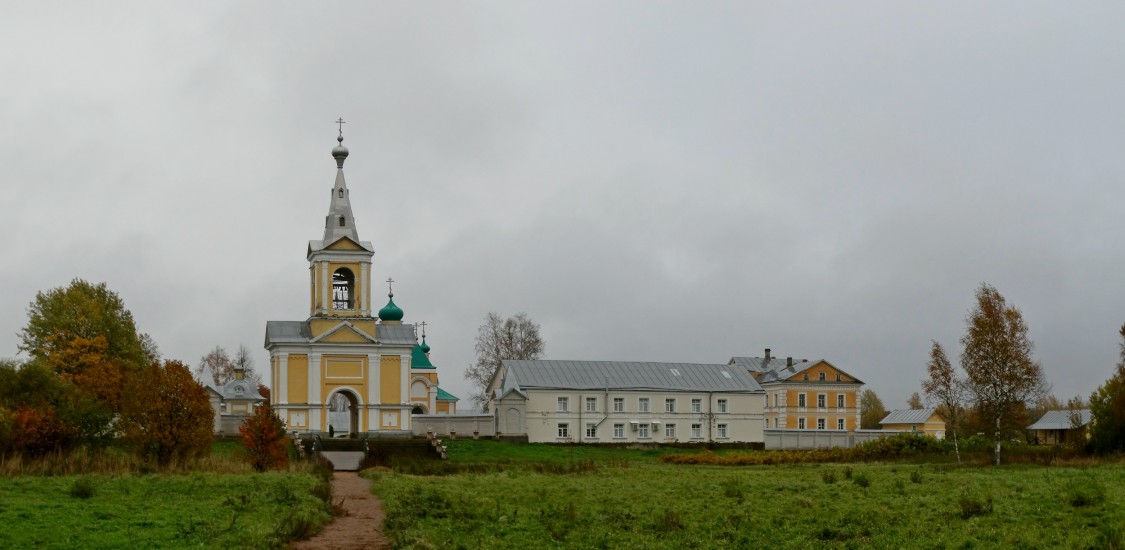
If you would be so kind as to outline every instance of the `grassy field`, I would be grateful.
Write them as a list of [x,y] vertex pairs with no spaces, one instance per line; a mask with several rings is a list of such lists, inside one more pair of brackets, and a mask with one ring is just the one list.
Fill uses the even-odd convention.
[[761,548],[876,547],[887,548],[1121,548],[1125,540],[1125,468],[1119,464],[1084,467],[958,467],[948,464],[847,464],[734,467],[662,464],[657,457],[665,451],[504,444],[493,442],[454,441],[445,475],[418,476],[388,471],[369,471],[387,512],[387,531],[399,547],[430,548]]
[[217,444],[210,465],[218,465],[222,472],[160,473],[113,472],[77,475],[20,475],[0,477],[0,548],[275,548],[318,529],[330,519],[326,500],[327,485],[306,467],[292,472],[254,474],[232,457],[233,445]]

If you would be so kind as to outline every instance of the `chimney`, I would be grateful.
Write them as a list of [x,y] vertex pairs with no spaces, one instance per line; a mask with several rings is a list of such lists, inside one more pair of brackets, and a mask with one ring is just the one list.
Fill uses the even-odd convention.
[[771,360],[770,348],[765,348],[764,353],[764,362],[767,362]]
[[787,357],[786,361],[787,363],[787,367],[789,367],[793,366],[793,359],[790,355],[790,357]]

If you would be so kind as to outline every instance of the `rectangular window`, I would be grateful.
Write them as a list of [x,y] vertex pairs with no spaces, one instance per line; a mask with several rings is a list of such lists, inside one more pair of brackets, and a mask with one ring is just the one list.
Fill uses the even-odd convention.
[[557,434],[558,438],[569,438],[569,425],[566,423],[560,423],[557,427]]
[[798,429],[806,429],[806,419],[804,418],[799,418],[798,421]]
[[845,395],[843,394],[838,394],[837,397],[837,408],[841,410],[845,409]]
[[673,398],[665,398],[665,412],[672,413],[676,412],[676,400]]
[[676,424],[665,424],[665,437],[670,438],[676,438]]
[[649,412],[649,398],[638,398],[638,412]]
[[835,380],[838,382],[841,381],[841,376],[838,372],[835,376]]
[[802,393],[798,395],[798,407],[801,408],[805,408],[806,406],[806,394]]
[[650,437],[649,432],[649,424],[643,423],[638,425],[638,439],[647,439]]
[[826,408],[826,404],[827,398],[826,394],[817,394],[817,408]]
[[727,399],[717,399],[717,412],[722,413],[727,413]]
[[613,412],[625,412],[625,399],[621,397],[615,397],[613,400]]
[[702,439],[702,424],[691,424],[691,437],[694,439]]
[[717,438],[728,438],[727,428],[728,424],[721,423],[716,425],[717,431]]
[[824,430],[826,425],[825,420],[824,418],[818,418],[817,421],[817,429],[820,430]]
[[568,412],[569,399],[568,397],[557,397],[557,408],[558,412]]
[[826,373],[824,372],[820,372],[818,377],[819,381],[825,381],[826,379]]
[[702,413],[702,400],[698,398],[693,398],[691,401],[691,413]]
[[587,423],[586,426],[585,436],[588,438],[597,438],[596,429],[596,423]]
[[841,418],[840,418],[838,419],[837,420],[837,429],[840,430],[845,430],[845,419]]
[[618,423],[613,425],[613,437],[619,439],[623,439],[625,436],[625,431],[624,424]]
[[775,429],[778,428],[778,420],[779,419],[775,418],[773,420],[773,426]]
[[773,396],[773,404],[776,409],[779,405],[779,394],[775,393]]
[[587,397],[585,400],[585,410],[588,412],[597,412],[597,398],[593,397]]

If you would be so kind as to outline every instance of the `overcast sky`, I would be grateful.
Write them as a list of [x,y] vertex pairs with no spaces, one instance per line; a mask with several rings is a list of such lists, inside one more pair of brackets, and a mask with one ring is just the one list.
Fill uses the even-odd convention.
[[443,388],[466,399],[471,390],[461,374],[472,361],[475,332],[487,312],[526,313],[541,324],[548,359],[720,362],[772,348],[774,356],[825,359],[863,380],[893,409],[919,388],[932,339],[940,340],[956,363],[974,290],[986,281],[1022,310],[1049,382],[1058,396],[1087,395],[1109,377],[1118,357],[1118,329],[1125,320],[1125,184],[1125,3],[1021,2],[910,3],[592,2],[522,3],[8,3],[0,12],[0,232],[4,237],[0,303],[0,356],[15,356],[28,304],[38,292],[81,278],[110,285],[168,357],[194,363],[213,346],[249,346],[262,372],[269,359],[262,346],[266,320],[301,320],[308,316],[306,241],[321,238],[334,172],[335,118],[345,118],[346,172],[360,237],[375,247],[373,281],[395,278],[395,299],[411,322],[426,321]]

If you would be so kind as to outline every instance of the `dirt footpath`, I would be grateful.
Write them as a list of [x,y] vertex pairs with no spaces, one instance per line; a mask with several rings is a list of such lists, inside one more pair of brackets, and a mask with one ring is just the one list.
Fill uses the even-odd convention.
[[294,542],[290,545],[290,549],[309,550],[350,549],[390,549],[390,545],[383,535],[382,530],[385,517],[380,500],[370,492],[371,482],[354,472],[336,471],[331,482],[334,504],[343,500],[342,506],[346,514],[335,518],[319,535],[307,540]]

